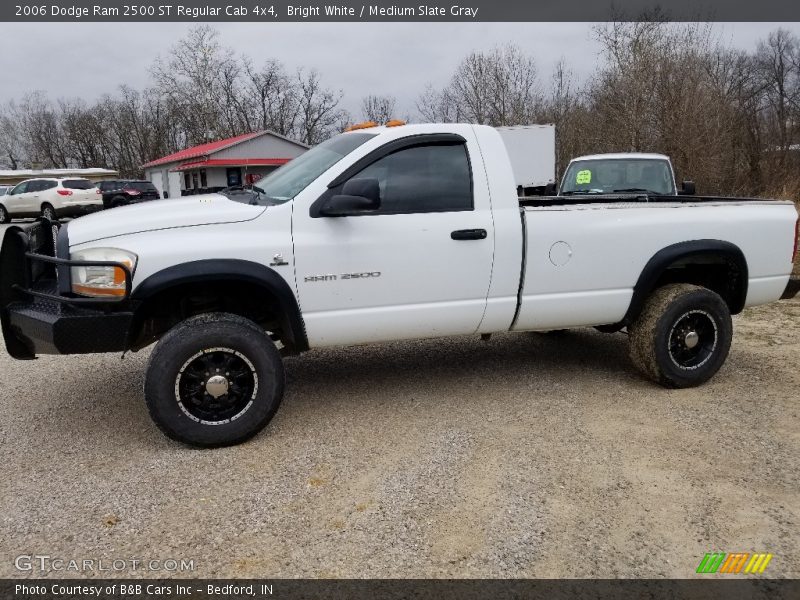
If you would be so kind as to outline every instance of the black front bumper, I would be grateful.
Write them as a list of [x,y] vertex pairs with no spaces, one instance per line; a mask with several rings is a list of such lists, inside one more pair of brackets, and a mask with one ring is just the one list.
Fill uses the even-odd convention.
[[107,312],[77,307],[36,297],[33,301],[12,303],[4,310],[3,329],[9,353],[16,358],[33,358],[38,354],[74,354],[122,351],[127,349],[128,334],[133,316],[131,311]]
[[[131,283],[130,272],[124,264],[101,261],[80,263],[58,254],[68,254],[68,242],[66,238],[66,225],[61,226],[42,220],[26,228],[13,226],[6,230],[0,254],[0,322],[7,350],[12,357],[19,359],[33,359],[38,354],[71,354],[118,351],[128,349],[128,334],[134,316],[129,299]],[[114,299],[76,297],[69,292],[71,286],[69,280],[70,267],[80,265],[114,266],[123,268],[126,278],[126,294]]]
[[780,299],[790,299],[795,297],[800,291],[800,277],[794,277],[794,276],[790,278],[788,283]]

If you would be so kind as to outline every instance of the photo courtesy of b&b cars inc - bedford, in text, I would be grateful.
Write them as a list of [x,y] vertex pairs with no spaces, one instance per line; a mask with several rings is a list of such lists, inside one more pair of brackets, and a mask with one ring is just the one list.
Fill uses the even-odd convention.
[[785,0],[750,3],[727,0],[564,0],[365,3],[267,0],[222,1],[14,0],[0,7],[0,600],[150,599],[371,600],[554,599],[786,600],[800,597],[800,6]]

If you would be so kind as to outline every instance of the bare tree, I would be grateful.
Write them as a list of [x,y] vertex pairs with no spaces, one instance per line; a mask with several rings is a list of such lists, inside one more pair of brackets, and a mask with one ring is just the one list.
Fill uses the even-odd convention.
[[150,70],[157,87],[180,109],[189,143],[199,143],[226,135],[221,107],[225,97],[222,83],[224,77],[236,69],[232,50],[225,48],[219,43],[219,32],[208,25],[192,27],[186,37],[175,43],[166,57],[158,57]]
[[494,125],[512,125],[528,123],[541,108],[543,97],[538,85],[536,64],[532,57],[525,56],[516,45],[495,48],[489,52],[472,52],[461,61],[447,86],[441,91],[429,86],[417,100],[417,109],[425,119],[436,121],[463,121]]
[[396,110],[396,98],[390,96],[368,95],[362,99],[361,110],[364,121],[373,121],[379,123],[384,123],[394,118]]
[[[671,156],[680,176],[693,177],[702,192],[775,195],[795,198],[800,192],[800,39],[782,28],[774,31],[750,53],[721,46],[709,24],[669,23],[657,14],[644,21],[628,20],[603,24],[594,30],[602,49],[594,76],[579,85],[564,62],[558,62],[546,90],[541,89],[534,60],[512,45],[465,55],[444,87],[427,86],[417,98],[416,107],[421,120],[437,122],[470,122],[500,125],[549,122],[556,123],[558,168],[575,155],[594,152],[636,150],[662,152]],[[124,86],[92,103],[70,98],[51,99],[37,91],[0,107],[0,163],[16,169],[36,164],[49,167],[106,166],[119,169],[124,176],[139,176],[142,163],[195,143],[266,128],[313,145],[342,129],[351,117],[340,107],[342,92],[327,87],[318,71],[301,69],[291,74],[278,60],[268,59],[259,64],[223,46],[215,29],[199,25],[152,65],[153,86],[138,91]],[[363,117],[380,122],[396,116],[396,99],[372,94],[362,99]]]
[[19,119],[16,104],[12,101],[0,109],[0,164],[6,165],[12,169],[18,169],[28,159],[23,146],[24,135],[19,126]]
[[416,105],[417,110],[420,115],[422,121],[435,122],[453,123],[461,120],[458,110],[458,104],[451,95],[448,89],[436,90],[432,85],[428,84],[423,92],[417,100]]
[[299,115],[299,119],[295,133],[297,138],[303,142],[310,145],[316,144],[326,139],[335,131],[335,126],[344,118],[344,111],[338,107],[342,96],[342,92],[335,93],[322,85],[319,75],[315,69],[306,73],[299,69],[297,73]]

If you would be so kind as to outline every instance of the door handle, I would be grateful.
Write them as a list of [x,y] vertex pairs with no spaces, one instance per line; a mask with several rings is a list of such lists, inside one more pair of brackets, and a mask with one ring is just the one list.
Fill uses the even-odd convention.
[[485,239],[487,236],[487,231],[484,229],[465,229],[461,230],[458,230],[451,232],[450,239],[457,240],[476,240]]

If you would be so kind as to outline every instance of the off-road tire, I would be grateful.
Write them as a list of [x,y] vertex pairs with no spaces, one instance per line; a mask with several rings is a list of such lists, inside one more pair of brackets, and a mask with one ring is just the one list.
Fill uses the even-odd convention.
[[[647,300],[639,317],[629,326],[630,358],[639,371],[652,380],[667,388],[685,388],[697,386],[707,381],[720,369],[728,355],[732,339],[732,322],[728,306],[718,294],[706,288],[688,284],[672,284],[656,289]],[[694,346],[689,346],[689,336],[698,329],[702,332]],[[700,327],[691,327],[692,322]]]
[[[283,364],[275,345],[266,332],[253,322],[240,316],[226,313],[209,313],[189,318],[170,329],[159,342],[149,358],[145,380],[145,398],[151,418],[169,438],[197,447],[215,447],[239,444],[254,436],[265,427],[277,411],[284,393],[285,375]],[[242,394],[242,402],[249,404],[228,420],[210,421],[191,412],[199,410],[183,392],[182,382],[194,360],[210,360],[214,352],[224,357],[239,360],[245,377],[251,377],[247,394]],[[195,386],[200,396],[213,404],[217,399],[209,395],[207,384]],[[234,397],[226,393],[222,398]]]

